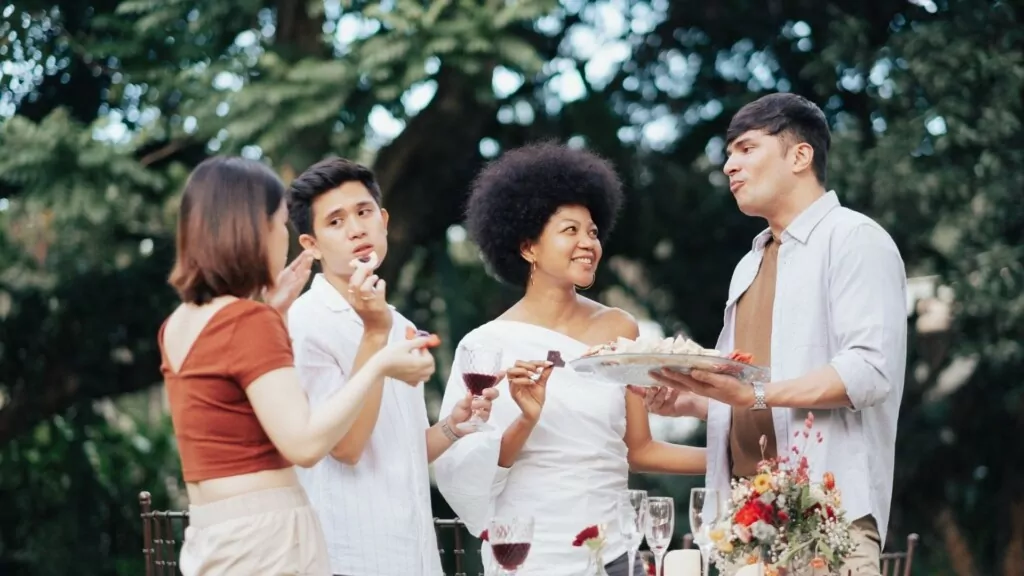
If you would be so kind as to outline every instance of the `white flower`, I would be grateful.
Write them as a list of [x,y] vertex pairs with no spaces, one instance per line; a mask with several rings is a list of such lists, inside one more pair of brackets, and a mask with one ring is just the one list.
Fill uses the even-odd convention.
[[777,496],[770,490],[762,494],[759,498],[761,502],[767,505],[771,505]]
[[737,503],[744,502],[748,499],[750,492],[750,487],[738,484],[732,489],[732,498],[733,502]]
[[810,496],[813,501],[818,503],[825,504],[827,503],[827,499],[825,493],[820,485],[815,484],[810,486],[809,493]]
[[777,531],[774,527],[762,521],[756,521],[751,527],[753,535],[759,542],[770,542],[776,537]]

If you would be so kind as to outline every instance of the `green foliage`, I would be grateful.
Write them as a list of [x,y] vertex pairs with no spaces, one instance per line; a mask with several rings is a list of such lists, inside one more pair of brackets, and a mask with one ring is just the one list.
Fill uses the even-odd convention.
[[144,485],[152,494],[157,507],[180,506],[180,488],[175,480],[180,470],[170,430],[169,417],[150,425],[118,413],[109,402],[98,410],[88,403],[83,403],[58,416],[37,425],[28,433],[0,448],[0,492],[5,503],[5,521],[0,524],[0,572],[12,576],[64,576],[72,566],[105,574],[136,575],[143,571],[140,553],[142,538],[138,504],[138,488]]

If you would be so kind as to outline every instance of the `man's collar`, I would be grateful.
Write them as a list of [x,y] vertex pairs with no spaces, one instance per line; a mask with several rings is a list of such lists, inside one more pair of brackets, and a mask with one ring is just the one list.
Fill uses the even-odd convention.
[[[309,291],[316,296],[329,310],[336,312],[343,312],[353,310],[350,303],[326,278],[322,273],[317,273],[314,278]],[[388,304],[389,307],[394,311],[394,306]]]
[[[811,233],[830,211],[841,205],[835,191],[831,190],[819,198],[798,215],[782,233],[781,241],[791,238],[805,244]],[[764,230],[755,237],[752,244],[754,251],[762,250],[772,236],[770,228]]]

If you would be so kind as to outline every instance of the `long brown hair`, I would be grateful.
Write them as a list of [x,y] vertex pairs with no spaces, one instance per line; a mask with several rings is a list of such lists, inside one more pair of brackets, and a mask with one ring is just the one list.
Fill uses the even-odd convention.
[[176,259],[169,281],[185,303],[204,304],[219,296],[230,295],[242,298],[250,297],[274,283],[269,264],[267,239],[271,217],[280,208],[284,195],[284,186],[276,174],[263,164],[242,158],[217,156],[208,159],[197,166],[189,176],[182,195],[177,228]]

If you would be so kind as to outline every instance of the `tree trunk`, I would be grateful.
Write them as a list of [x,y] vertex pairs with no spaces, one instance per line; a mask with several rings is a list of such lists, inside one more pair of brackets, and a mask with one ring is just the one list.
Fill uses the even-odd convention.
[[[479,143],[496,111],[493,104],[481,102],[477,95],[477,82],[450,68],[442,68],[437,77],[438,89],[431,103],[409,122],[403,132],[378,154],[374,168],[384,194],[385,205],[390,213],[388,255],[379,273],[392,286],[400,269],[413,255],[415,247],[444,238],[448,227],[461,221],[465,200],[470,184],[482,161],[479,151]],[[490,73],[483,72],[481,78],[490,78]]]

